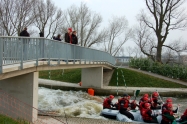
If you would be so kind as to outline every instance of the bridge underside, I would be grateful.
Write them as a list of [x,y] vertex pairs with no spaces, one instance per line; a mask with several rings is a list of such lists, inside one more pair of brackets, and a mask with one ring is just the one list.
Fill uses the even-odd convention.
[[[65,62],[51,61],[50,64],[46,61],[39,61],[37,65],[36,62],[28,62],[23,64],[22,70],[20,64],[8,65],[3,67],[3,73],[0,74],[0,91],[2,91],[21,101],[22,105],[16,105],[12,106],[12,104],[17,104],[13,101],[9,100],[8,104],[0,100],[0,105],[3,105],[4,107],[0,106],[0,112],[16,119],[18,118],[22,118],[31,122],[33,122],[38,119],[37,118],[38,98],[38,71],[47,70],[68,69],[78,68],[82,68],[81,80],[82,82],[82,87],[95,88],[102,88],[103,86],[103,69],[112,69],[113,67],[112,65],[108,64],[105,62],[95,62],[97,63],[84,61],[82,62]],[[20,109],[20,106],[22,106],[22,109]],[[7,108],[11,108],[9,109],[7,111]],[[25,107],[28,106],[29,104],[29,107]]]

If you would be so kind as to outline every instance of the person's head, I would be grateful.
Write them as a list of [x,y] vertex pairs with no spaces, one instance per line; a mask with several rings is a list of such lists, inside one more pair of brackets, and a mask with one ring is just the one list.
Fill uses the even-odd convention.
[[172,103],[172,99],[170,98],[169,97],[166,101],[167,105],[168,104]]
[[145,102],[144,107],[148,109],[148,108],[152,107],[150,105],[150,103],[146,103]]
[[173,108],[172,104],[167,104],[167,106],[168,110],[172,110]]
[[152,96],[154,97],[158,97],[158,93],[157,92],[153,92]]
[[109,99],[112,100],[114,99],[114,96],[113,95],[109,95]]
[[71,33],[72,32],[72,28],[68,28],[68,33]]
[[72,34],[76,35],[77,32],[75,31],[73,31]]
[[25,27],[24,30],[27,30],[27,27]]
[[148,94],[144,94],[143,97],[149,97],[149,95]]
[[128,97],[129,95],[125,93],[123,96],[123,98],[128,99]]

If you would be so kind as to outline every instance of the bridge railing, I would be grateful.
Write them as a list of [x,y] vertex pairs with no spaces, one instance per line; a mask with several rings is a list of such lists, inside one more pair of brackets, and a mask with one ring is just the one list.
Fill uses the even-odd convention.
[[45,60],[50,62],[52,60],[64,61],[68,63],[69,60],[74,61],[74,62],[78,60],[82,61],[97,62],[107,62],[113,65],[115,64],[115,58],[110,54],[106,52],[92,49],[79,46],[53,40],[44,38],[36,38],[16,37],[0,37],[0,73],[3,73],[3,66],[5,65],[16,64],[20,64],[21,70],[23,67],[23,63],[25,62],[32,61],[36,61],[36,67],[37,65],[39,60]]

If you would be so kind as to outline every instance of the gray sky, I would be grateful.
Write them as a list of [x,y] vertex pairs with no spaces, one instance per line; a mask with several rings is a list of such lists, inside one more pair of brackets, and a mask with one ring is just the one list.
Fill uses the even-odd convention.
[[[144,0],[52,0],[55,4],[56,5],[63,10],[65,10],[74,4],[75,5],[80,6],[81,2],[82,2],[86,3],[89,8],[93,11],[102,15],[103,19],[103,25],[106,25],[108,21],[113,15],[118,17],[125,16],[129,23],[129,26],[133,26],[137,23],[136,20],[136,16],[140,11],[142,9],[147,9],[145,5],[145,4]],[[170,32],[169,36],[167,40],[168,41],[181,38],[187,42],[187,30],[183,31],[176,31]],[[123,45],[125,46],[123,47],[129,46],[133,47],[134,45],[133,41],[129,41]],[[186,1],[184,6],[186,7],[187,5],[187,1]]]

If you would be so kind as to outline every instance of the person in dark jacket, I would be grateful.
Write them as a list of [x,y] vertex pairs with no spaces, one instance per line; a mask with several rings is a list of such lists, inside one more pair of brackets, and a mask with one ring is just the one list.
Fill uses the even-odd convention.
[[[27,60],[28,59],[27,52],[28,54],[28,50],[29,46],[28,48],[29,44],[29,39],[25,38],[20,39],[22,40],[23,44],[23,60]],[[27,31],[27,27],[24,28],[24,29],[20,34],[21,37],[30,37],[30,35]]]
[[20,36],[26,37],[30,37],[30,35],[27,31],[27,27],[23,28],[25,29],[20,33]]
[[60,39],[61,35],[59,33],[55,39],[56,40],[61,41],[61,37]]
[[68,28],[68,32],[66,33],[65,34],[65,42],[68,43],[72,44],[72,28]]
[[44,37],[44,33],[42,32],[39,33],[40,37]]
[[78,44],[78,40],[76,35],[76,31],[73,31],[72,34],[72,44]]

